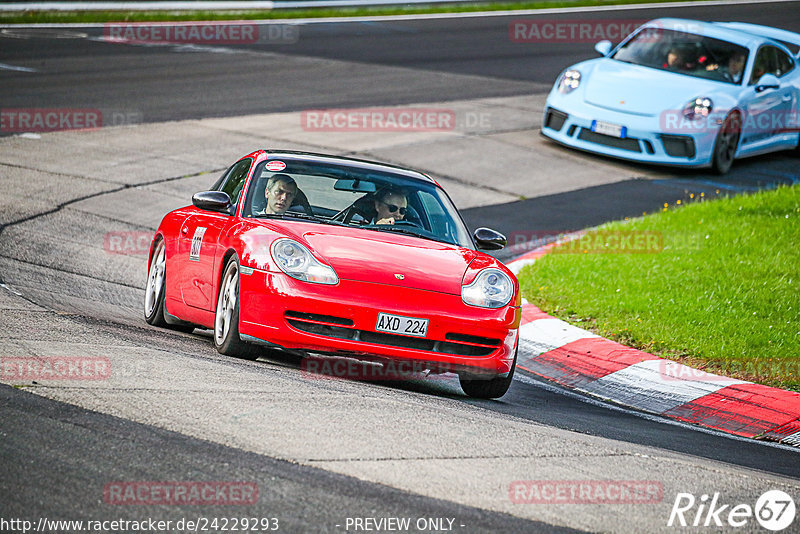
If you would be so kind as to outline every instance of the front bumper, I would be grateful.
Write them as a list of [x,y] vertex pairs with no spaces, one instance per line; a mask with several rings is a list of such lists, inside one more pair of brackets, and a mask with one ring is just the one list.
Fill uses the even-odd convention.
[[[623,159],[648,163],[692,167],[702,167],[709,166],[718,129],[708,128],[705,123],[702,128],[694,128],[691,122],[676,119],[671,113],[660,116],[646,116],[620,112],[581,102],[580,104],[560,102],[561,106],[556,106],[550,98],[545,108],[543,126],[541,132],[544,136],[564,145],[586,151]],[[602,121],[625,127],[625,136],[621,138],[592,131],[594,121]]]
[[[465,305],[459,296],[408,288],[345,280],[333,286],[298,281],[284,274],[253,270],[252,274],[243,274],[240,279],[240,333],[244,339],[261,341],[287,349],[355,355],[371,359],[405,360],[424,363],[434,371],[465,371],[473,373],[494,375],[508,373],[511,369],[518,339],[518,329],[521,315],[519,306],[510,305],[496,310],[486,309]],[[423,338],[379,332],[375,329],[379,312],[428,320],[427,336]]]

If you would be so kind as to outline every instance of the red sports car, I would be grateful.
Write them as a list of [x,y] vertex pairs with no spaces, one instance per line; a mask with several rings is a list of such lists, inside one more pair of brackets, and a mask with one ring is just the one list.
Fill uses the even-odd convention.
[[195,327],[213,329],[215,347],[222,354],[256,358],[255,345],[326,355],[332,354],[386,363],[409,362],[431,373],[457,372],[464,392],[478,398],[500,398],[508,389],[515,369],[520,319],[520,299],[517,279],[501,262],[475,249],[502,249],[506,237],[482,227],[471,236],[446,192],[429,176],[409,169],[356,159],[292,151],[258,150],[234,163],[208,191],[194,194],[191,205],[166,214],[151,243],[144,309],[147,323],[190,330]]

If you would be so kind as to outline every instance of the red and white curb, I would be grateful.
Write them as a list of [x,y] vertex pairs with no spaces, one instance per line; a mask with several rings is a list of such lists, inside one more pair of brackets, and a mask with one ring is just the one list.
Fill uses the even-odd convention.
[[[619,344],[550,316],[523,300],[519,350],[517,364],[519,368],[574,390],[624,406],[740,436],[774,441],[800,447],[800,393],[793,392],[708,373]],[[516,274],[524,267],[544,255],[555,245],[550,244],[522,256],[508,263],[508,267]]]

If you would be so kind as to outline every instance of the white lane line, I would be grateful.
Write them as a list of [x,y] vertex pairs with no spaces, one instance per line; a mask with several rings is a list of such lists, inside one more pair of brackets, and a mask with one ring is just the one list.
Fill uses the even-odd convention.
[[[401,21],[493,17],[526,16],[581,13],[591,13],[613,11],[684,8],[691,7],[745,5],[749,4],[796,3],[798,0],[710,0],[706,1],[695,1],[599,6],[587,6],[567,8],[559,8],[476,12],[454,13],[434,13],[424,14],[317,18],[249,20],[240,22],[251,24],[303,24],[326,23],[366,22],[377,21]],[[0,24],[0,28],[22,27],[29,28],[103,28],[106,23],[40,23],[38,24]]]
[[516,260],[506,265],[509,270],[516,276],[518,276],[519,272],[525,267],[534,263],[535,263],[536,259],[526,259],[524,260]]
[[781,440],[781,443],[787,443],[793,445],[797,447],[800,447],[800,433],[796,433],[786,437]]
[[4,63],[0,63],[0,69],[24,72],[38,72],[36,69],[5,64]]
[[716,436],[758,445],[794,452],[798,452],[797,447],[780,443],[753,439],[728,433],[712,428],[695,425],[672,419],[659,415],[655,415],[613,404],[588,396],[584,393],[566,389],[562,386],[553,384],[545,379],[518,372],[514,375],[514,380],[540,388],[551,393],[555,393],[612,411],[634,416],[650,421]]
[[[642,410],[655,413],[662,413],[695,400],[731,385],[748,382],[701,372],[672,361],[660,359],[642,361],[598,379],[580,388],[587,393]],[[682,378],[686,376],[698,377],[690,380]]]
[[522,325],[519,330],[520,340],[520,354],[524,355],[520,363],[524,365],[529,359],[538,357],[543,353],[563,346],[576,340],[587,338],[596,338],[600,336],[571,325],[559,319],[553,318],[544,318]]

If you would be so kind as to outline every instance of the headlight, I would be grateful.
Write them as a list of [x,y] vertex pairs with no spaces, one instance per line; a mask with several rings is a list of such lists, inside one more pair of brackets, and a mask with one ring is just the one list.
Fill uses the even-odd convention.
[[510,277],[498,269],[492,268],[482,270],[471,284],[462,286],[462,299],[466,304],[488,308],[499,308],[508,304],[513,296],[514,288],[514,284]]
[[286,238],[275,240],[271,247],[271,256],[281,270],[288,275],[299,280],[324,284],[337,284],[339,280],[333,268],[320,262],[310,253],[308,249],[296,241]]
[[579,87],[581,79],[581,73],[578,71],[573,69],[569,69],[563,73],[558,84],[558,90],[560,93],[567,94]]
[[713,108],[713,103],[710,98],[702,97],[698,97],[688,102],[683,110],[683,115],[687,118],[691,119],[708,117]]

